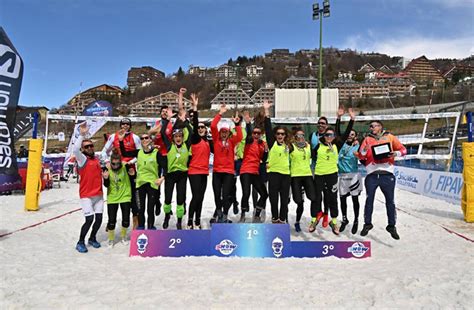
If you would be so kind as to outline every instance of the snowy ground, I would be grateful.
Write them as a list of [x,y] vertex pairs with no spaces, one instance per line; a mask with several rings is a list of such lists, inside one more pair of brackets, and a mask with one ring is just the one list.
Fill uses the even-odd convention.
[[[463,222],[461,207],[407,192],[397,190],[396,201],[399,208],[397,227],[402,240],[394,241],[385,230],[386,220],[383,196],[379,195],[376,200],[374,219],[375,228],[364,238],[350,234],[351,224],[339,238],[327,230],[319,231],[319,235],[292,232],[292,240],[370,240],[372,244],[372,258],[359,260],[330,258],[316,259],[264,259],[200,257],[184,258],[128,258],[128,247],[118,244],[112,249],[103,248],[97,249],[90,248],[88,254],[80,254],[74,249],[84,217],[80,211],[72,213],[26,230],[16,232],[0,239],[0,309],[57,308],[92,309],[127,308],[145,309],[156,308],[311,308],[315,307],[330,308],[471,308],[474,297],[474,243],[446,230],[450,230],[474,240],[474,226]],[[24,196],[0,196],[0,235],[52,218],[78,208],[78,184],[64,182],[61,188],[42,192],[39,212],[23,212]],[[207,220],[213,211],[212,193],[209,185],[203,215]],[[105,245],[106,235],[104,222],[97,238]],[[294,223],[295,206],[290,204],[290,222]],[[309,206],[305,211],[304,224],[309,223]],[[156,222],[160,228],[163,218],[162,214]]]

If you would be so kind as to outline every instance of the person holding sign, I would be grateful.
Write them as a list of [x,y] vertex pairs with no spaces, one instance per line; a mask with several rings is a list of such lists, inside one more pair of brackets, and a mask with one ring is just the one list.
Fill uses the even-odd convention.
[[367,196],[364,211],[364,219],[365,223],[360,235],[366,236],[373,227],[372,220],[373,206],[376,190],[379,186],[385,197],[388,220],[388,225],[386,229],[391,235],[396,240],[400,239],[396,229],[396,211],[394,199],[394,191],[396,182],[394,174],[394,163],[395,157],[400,157],[407,154],[407,150],[403,145],[395,136],[388,132],[383,130],[383,125],[381,121],[372,121],[369,126],[369,134],[362,142],[358,152],[356,154],[366,167],[367,175],[365,179],[365,187]]
[[94,149],[94,145],[91,139],[85,138],[89,131],[86,121],[79,128],[80,135],[74,145],[73,149],[73,153],[76,159],[78,167],[78,172],[80,177],[79,188],[80,204],[85,218],[85,222],[81,228],[79,241],[76,246],[76,250],[81,253],[86,253],[88,250],[85,244],[85,238],[92,225],[92,230],[88,242],[89,245],[98,249],[101,245],[96,239],[96,235],[101,225],[102,221],[103,206],[104,204],[102,186],[102,170],[99,159],[95,154]]

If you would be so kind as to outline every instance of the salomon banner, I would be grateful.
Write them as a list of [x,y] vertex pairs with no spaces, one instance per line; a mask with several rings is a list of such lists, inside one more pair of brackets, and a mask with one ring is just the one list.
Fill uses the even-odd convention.
[[18,173],[14,143],[14,129],[16,114],[16,110],[18,103],[22,80],[23,72],[23,66],[21,57],[16,50],[2,27],[0,27],[0,192],[3,192],[21,188],[21,179]]

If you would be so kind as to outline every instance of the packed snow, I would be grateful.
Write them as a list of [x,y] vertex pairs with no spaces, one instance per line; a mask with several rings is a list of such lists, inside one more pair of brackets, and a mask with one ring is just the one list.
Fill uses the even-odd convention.
[[[106,214],[97,238],[104,247],[97,249],[90,247],[87,254],[77,253],[75,247],[84,218],[81,211],[66,213],[78,209],[78,184],[71,182],[41,193],[39,212],[24,212],[24,195],[0,196],[0,234],[13,233],[0,239],[0,309],[44,308],[104,309],[129,308],[143,309],[158,308],[315,308],[471,308],[474,295],[474,225],[463,222],[461,207],[396,189],[396,204],[399,209],[397,226],[401,240],[394,240],[385,229],[387,222],[383,196],[377,192],[373,221],[374,227],[367,237],[350,234],[353,217],[350,199],[348,210],[351,223],[340,236],[336,236],[328,229],[318,228],[317,233],[311,234],[306,231],[310,220],[308,201],[303,220],[305,231],[297,234],[293,228],[296,204],[290,203],[290,223],[292,230],[292,240],[370,240],[372,247],[372,257],[367,259],[309,258],[289,258],[283,259],[195,257],[173,258],[144,258],[128,256],[129,247],[119,243],[112,248],[106,246]],[[214,209],[212,190],[209,182],[203,210],[203,223],[207,224]],[[163,219],[163,212],[155,222],[160,229]],[[52,220],[24,230],[17,230],[48,220]],[[363,206],[366,197],[362,194],[360,201]],[[188,186],[188,205],[191,197]],[[175,228],[174,220],[169,227]]]

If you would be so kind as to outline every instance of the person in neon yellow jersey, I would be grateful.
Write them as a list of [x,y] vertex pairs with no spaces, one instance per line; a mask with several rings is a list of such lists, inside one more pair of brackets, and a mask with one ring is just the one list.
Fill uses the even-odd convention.
[[109,246],[113,246],[115,238],[115,228],[117,220],[117,215],[118,209],[120,206],[122,217],[122,227],[120,233],[122,243],[127,243],[126,235],[128,227],[130,226],[130,214],[132,195],[131,183],[135,177],[135,170],[133,167],[126,164],[122,164],[122,157],[117,149],[113,149],[110,158],[110,167],[103,173],[104,185],[107,189],[107,207],[108,221],[107,225]]
[[[330,127],[326,128],[323,136],[321,137],[320,142],[312,151],[312,156],[316,163],[314,175],[316,194],[316,203],[311,204],[311,213],[312,219],[309,228],[309,232],[314,232],[320,220],[324,215],[321,207],[323,193],[327,200],[332,220],[328,223],[334,234],[339,235],[339,228],[337,223],[338,209],[337,199],[338,185],[338,153],[346,140],[349,133],[352,129],[355,117],[353,110],[349,109],[351,119],[343,137],[336,137],[335,130]],[[344,108],[340,106],[338,113],[338,121],[340,116],[344,114]]]
[[272,131],[272,126],[270,118],[270,110],[271,104],[265,100],[263,104],[265,112],[265,129],[269,151],[267,165],[269,184],[269,198],[271,206],[272,219],[272,223],[287,223],[289,193],[290,189],[290,154],[293,150],[293,146],[290,141],[289,133],[286,127],[276,126]]
[[313,178],[311,168],[311,146],[305,139],[305,133],[301,127],[296,127],[293,134],[294,138],[293,147],[294,151],[290,153],[290,163],[291,187],[293,199],[297,205],[296,216],[295,229],[297,232],[301,232],[300,222],[304,209],[304,202],[302,192],[303,188],[307,197],[312,203],[316,201],[316,193],[313,182]]

